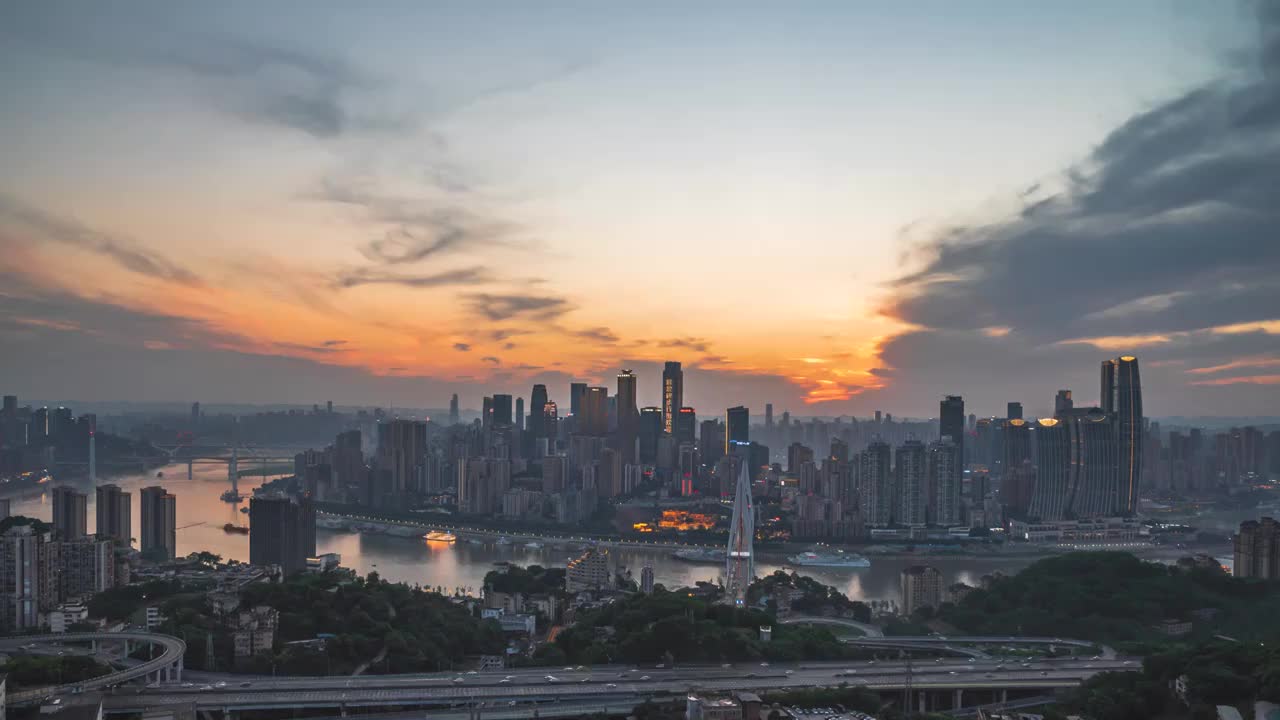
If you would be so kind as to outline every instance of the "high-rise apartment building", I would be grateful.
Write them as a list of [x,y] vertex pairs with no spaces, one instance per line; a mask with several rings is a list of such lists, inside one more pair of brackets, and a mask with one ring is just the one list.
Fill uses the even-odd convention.
[[674,433],[675,416],[683,405],[683,372],[680,362],[667,361],[665,365],[662,377],[662,392],[663,432],[669,435]]
[[909,567],[903,570],[900,575],[902,604],[902,612],[910,617],[916,610],[926,607],[936,608],[942,604],[942,579],[941,572],[935,567],[918,565]]
[[566,583],[566,590],[571,593],[593,590],[607,589],[612,587],[613,573],[609,551],[604,548],[589,549],[582,555],[568,562],[565,573]]
[[102,537],[84,536],[74,540],[57,542],[60,571],[60,597],[64,599],[92,595],[115,587],[115,561],[113,540]]
[[766,430],[773,430],[773,403],[766,403],[765,408],[765,426]]
[[646,565],[641,569],[640,591],[644,594],[648,595],[653,593],[655,582],[654,569],[651,565]]
[[857,455],[857,472],[860,501],[864,522],[869,527],[884,527],[892,524],[894,520],[894,500],[895,496],[891,466],[891,450],[888,444],[881,441],[874,441],[864,450]]
[[[930,494],[928,515],[931,523],[944,526],[951,526],[959,524],[961,519],[961,476],[956,471],[959,464],[959,448],[952,442],[945,438],[929,445],[927,453],[927,485]],[[983,495],[982,491],[978,491],[977,501],[981,501]]]
[[140,551],[144,557],[161,561],[172,561],[176,556],[176,497],[159,486],[144,487],[140,492]]
[[83,537],[87,534],[87,494],[78,491],[74,488],[69,486],[59,486],[52,490],[52,523],[55,535],[58,539],[67,540]]
[[131,493],[123,492],[118,485],[109,484],[96,487],[96,533],[99,537],[108,538],[125,547],[130,545],[132,537],[131,514]]
[[1023,419],[1023,407],[1021,402],[1008,402],[1007,405],[1006,419]]
[[362,435],[360,430],[354,429],[337,434],[333,447],[332,470],[335,476],[334,483],[339,493],[357,492],[367,473],[362,448]]
[[250,563],[256,565],[279,565],[287,576],[305,570],[308,558],[315,556],[315,509],[309,497],[278,492],[256,493],[250,500],[249,510],[250,526]]
[[1095,408],[1090,410],[1072,410],[1058,417],[1039,420],[1034,429],[1035,445],[1035,480],[1029,516],[1046,521],[1107,517],[1125,513],[1118,464],[1119,459],[1114,417]]
[[405,493],[422,491],[421,482],[427,448],[427,432],[426,423],[407,419],[395,419],[378,425],[377,463],[380,470],[389,470],[391,485],[388,491],[398,498]]
[[923,526],[927,524],[927,513],[929,493],[926,483],[926,456],[925,447],[920,441],[909,440],[896,449],[895,466],[894,470],[896,477],[898,507],[896,513],[896,522],[907,526]]
[[645,464],[651,464],[656,461],[657,455],[658,440],[662,433],[662,412],[660,407],[645,407],[640,410],[640,415],[638,432],[639,462]]
[[10,528],[0,535],[0,597],[3,601],[0,629],[7,633],[16,633],[40,627],[40,613],[52,610],[60,598],[60,568],[58,545],[50,532],[38,532],[32,525],[18,525]]
[[459,399],[457,393],[453,393],[450,400],[448,421],[451,426],[460,424],[460,412]]
[[723,457],[724,445],[723,439],[725,433],[722,423],[716,419],[709,419],[701,422],[699,426],[699,435],[697,444],[700,457],[700,463],[705,466],[714,466]]
[[460,511],[471,514],[484,515],[492,514],[501,508],[502,496],[510,489],[511,465],[509,460],[474,457],[459,463],[458,470],[458,506]]
[[515,425],[518,430],[523,431],[525,430],[525,421],[526,421],[523,397],[517,397],[515,400]]
[[1234,551],[1233,576],[1240,578],[1256,578],[1266,580],[1280,579],[1280,523],[1270,517],[1264,517],[1259,521],[1250,520],[1243,522],[1234,538]]

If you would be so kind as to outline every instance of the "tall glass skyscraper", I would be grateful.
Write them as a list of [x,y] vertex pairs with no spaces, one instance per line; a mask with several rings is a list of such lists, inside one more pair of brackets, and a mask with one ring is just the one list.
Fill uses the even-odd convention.
[[665,365],[662,377],[662,410],[663,432],[669,435],[674,434],[675,417],[683,405],[683,372],[680,362],[668,361]]
[[1114,407],[1117,418],[1117,430],[1119,442],[1120,468],[1120,483],[1119,494],[1121,513],[1132,514],[1136,509],[1140,481],[1142,477],[1143,441],[1145,434],[1141,386],[1138,362],[1134,356],[1121,356],[1116,362]]

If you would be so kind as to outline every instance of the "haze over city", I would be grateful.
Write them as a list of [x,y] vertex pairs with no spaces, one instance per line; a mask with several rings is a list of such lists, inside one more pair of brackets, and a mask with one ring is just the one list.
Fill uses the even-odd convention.
[[558,4],[388,4],[377,13],[337,3],[210,4],[11,3],[0,15],[0,293],[1,373],[22,396],[42,399],[372,404],[442,408],[455,391],[470,409],[486,394],[609,379],[623,366],[637,371],[643,403],[655,403],[663,361],[683,361],[691,406],[773,405],[807,415],[868,414],[877,408],[927,418],[945,393],[962,392],[978,415],[998,415],[1012,398],[1048,415],[1056,388],[1076,388],[1079,404],[1091,404],[1098,358],[1141,353],[1150,415],[1270,415],[1280,397],[1280,243],[1275,241],[1280,89],[1275,5],[1177,2],[920,4],[907,8],[868,4],[606,6]]

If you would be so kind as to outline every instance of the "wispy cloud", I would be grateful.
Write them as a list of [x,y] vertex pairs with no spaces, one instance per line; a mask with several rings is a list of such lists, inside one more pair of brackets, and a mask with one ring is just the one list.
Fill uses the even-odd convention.
[[516,319],[536,321],[549,321],[564,315],[575,308],[563,297],[532,295],[475,293],[464,296],[464,300],[472,312],[491,321],[498,322]]
[[451,286],[468,286],[483,285],[494,280],[485,268],[476,266],[423,275],[412,275],[389,273],[367,268],[352,269],[341,271],[334,282],[335,286],[342,288],[350,288],[366,285],[396,285],[413,288],[431,288]]
[[53,242],[95,253],[109,259],[122,268],[149,277],[191,285],[199,284],[200,280],[195,273],[157,253],[130,240],[84,226],[72,219],[58,216],[27,205],[10,196],[0,194],[0,248],[17,243],[37,244],[41,241]]
[[463,352],[468,352],[473,348],[469,343],[458,342],[454,343],[453,347],[456,351]]

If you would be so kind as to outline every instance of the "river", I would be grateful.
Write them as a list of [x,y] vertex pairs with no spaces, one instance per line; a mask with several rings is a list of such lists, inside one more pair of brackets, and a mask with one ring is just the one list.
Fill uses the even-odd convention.
[[[452,591],[459,587],[478,594],[485,575],[499,562],[563,566],[577,551],[544,542],[544,548],[529,548],[519,542],[504,546],[487,539],[476,545],[461,539],[454,545],[380,534],[339,532],[320,528],[317,537],[317,552],[341,554],[342,564],[363,575],[374,570],[386,579]],[[151,485],[161,485],[176,496],[178,556],[205,549],[228,559],[249,560],[249,535],[225,532],[224,524],[247,525],[247,501],[237,505],[221,501],[220,496],[229,486],[224,465],[196,465],[193,478],[188,481],[186,464],[162,467],[162,479],[155,472],[99,480],[101,485],[111,481],[133,494],[133,534],[139,535],[139,489]],[[1026,557],[915,557],[873,557],[870,568],[805,568],[802,573],[835,587],[854,600],[900,600],[899,572],[911,564],[929,564],[941,570],[945,584],[960,582],[976,586],[982,575],[997,571],[1012,575],[1035,559]],[[675,587],[716,580],[723,570],[720,565],[688,563],[671,557],[669,551],[625,548],[611,550],[618,564],[630,570],[638,581],[641,567],[652,565],[657,583]],[[50,521],[51,510],[48,492],[37,491],[13,499],[11,512]],[[74,484],[89,493],[88,531],[95,530],[95,495],[86,480]],[[263,476],[241,478],[239,486],[245,494],[263,483]],[[782,568],[766,558],[757,563],[758,576]]]

